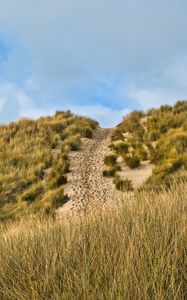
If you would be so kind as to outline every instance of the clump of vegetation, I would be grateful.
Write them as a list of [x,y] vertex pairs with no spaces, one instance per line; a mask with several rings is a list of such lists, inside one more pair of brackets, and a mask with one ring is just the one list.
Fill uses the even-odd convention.
[[124,159],[128,167],[132,169],[137,168],[140,166],[140,160],[138,156],[132,156],[126,155]]
[[22,201],[32,202],[34,201],[42,195],[44,191],[44,187],[42,183],[40,182],[35,185],[33,185],[23,193],[21,197]]
[[62,185],[67,183],[67,178],[66,176],[62,174],[58,174],[57,176],[52,179],[48,182],[48,188],[50,189],[54,189],[60,187]]
[[[68,201],[68,199],[67,195],[64,194],[64,187],[62,186],[58,187],[58,188],[51,190],[44,194],[43,198],[41,199],[41,203],[44,204],[40,207],[40,211],[44,216],[47,215],[53,215],[55,209],[59,208],[60,207]],[[38,207],[37,202],[34,207],[36,213],[38,213]]]
[[81,132],[82,137],[88,138],[92,138],[93,136],[93,130],[87,127],[88,128],[83,128]]
[[[159,192],[147,192],[136,193],[134,199],[126,196],[119,206],[115,205],[110,209],[94,212],[66,222],[55,222],[53,218],[44,219],[33,217],[26,218],[21,221],[0,225],[0,299],[12,300],[23,299],[84,299],[88,300],[99,299],[186,299],[186,262],[187,242],[186,232],[187,222],[186,215],[187,193],[187,185],[181,183],[172,186],[170,191],[163,190]],[[57,204],[60,198],[54,196],[55,191],[49,191]],[[45,203],[52,201],[45,198]]]
[[119,143],[113,146],[113,148],[115,151],[117,155],[123,155],[127,153],[128,153],[128,149],[129,147],[127,143],[123,142],[122,142],[120,143]]
[[76,151],[80,150],[81,143],[80,138],[81,136],[78,134],[74,136],[69,136],[64,139],[64,148],[70,151]]
[[118,174],[117,176],[115,176],[113,181],[115,185],[117,190],[119,190],[123,192],[128,192],[133,190],[132,184],[130,180],[126,179],[122,179]]
[[116,155],[107,155],[106,157],[105,155],[104,162],[107,166],[115,166],[117,159]]
[[112,141],[124,140],[124,138],[123,134],[121,130],[121,128],[117,128],[114,133],[113,133],[111,137]]
[[117,172],[121,170],[121,167],[120,166],[116,164],[116,165],[107,169],[103,170],[103,176],[106,177],[114,177],[116,173]]

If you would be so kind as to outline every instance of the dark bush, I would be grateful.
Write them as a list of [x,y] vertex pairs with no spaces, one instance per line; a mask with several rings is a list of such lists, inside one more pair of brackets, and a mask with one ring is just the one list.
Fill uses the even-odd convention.
[[138,156],[125,156],[125,161],[128,167],[132,169],[139,167],[140,164],[140,160]]
[[92,138],[93,136],[93,132],[90,128],[86,127],[88,128],[83,128],[81,131],[82,138],[83,137],[88,138]]
[[105,164],[109,166],[114,166],[116,163],[117,158],[116,155],[107,155],[109,156],[105,156],[104,161]]
[[116,176],[114,179],[114,181],[113,181],[116,186],[117,189],[124,192],[128,192],[133,190],[132,184],[130,180],[126,179],[121,179],[120,176]]

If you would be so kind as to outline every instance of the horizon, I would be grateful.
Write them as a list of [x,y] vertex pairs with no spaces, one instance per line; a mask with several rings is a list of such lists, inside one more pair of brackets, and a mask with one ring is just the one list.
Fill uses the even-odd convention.
[[145,111],[153,107],[157,108],[164,104],[172,105],[180,99],[186,99],[187,91],[187,42],[185,38],[187,3],[182,0],[177,2],[168,0],[164,1],[159,0],[155,3],[145,0],[124,1],[118,0],[88,2],[83,0],[78,3],[74,0],[70,2],[57,0],[51,1],[8,0],[0,2],[0,124],[6,124],[24,117],[35,119],[46,115],[50,115],[59,110],[70,110],[75,114],[91,117],[99,122],[102,127],[112,127],[119,123],[126,114],[133,110],[140,110]]
[[[123,120],[129,114],[134,111],[140,111],[146,114],[149,110],[150,109],[157,109],[161,108],[162,105],[171,105],[169,104],[161,104],[160,106],[156,107],[150,107],[149,109],[143,110],[139,110],[133,109],[126,112],[121,118],[118,123],[114,124],[112,125],[114,126],[106,126],[101,124],[95,119],[90,117],[89,115],[85,114],[77,114],[77,113],[70,110],[69,109],[65,110],[57,110],[52,112],[48,114],[42,114],[35,117],[23,116],[19,117],[16,119],[10,120],[6,122],[3,123],[2,124],[0,120],[0,125],[4,125],[6,126],[10,124],[11,123],[18,122],[21,120],[26,119],[36,121],[41,118],[44,117],[52,117],[58,112],[64,112],[71,111],[69,112],[75,115],[75,116],[86,117],[90,118],[98,122],[99,127],[104,129],[111,128],[118,126]],[[180,102],[187,101],[187,100],[181,99],[182,100],[177,100],[174,104],[174,105],[178,102]]]

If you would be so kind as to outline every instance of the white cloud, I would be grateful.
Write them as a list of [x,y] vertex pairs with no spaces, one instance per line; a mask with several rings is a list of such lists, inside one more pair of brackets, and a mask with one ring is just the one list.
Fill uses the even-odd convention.
[[153,107],[157,107],[163,104],[171,104],[176,102],[180,97],[180,96],[181,95],[170,92],[157,89],[140,89],[133,87],[132,86],[129,90],[128,96],[132,99],[133,103],[134,101],[140,109],[146,110]]
[[43,115],[48,115],[53,114],[54,110],[46,108],[47,109],[41,109],[36,106],[32,98],[26,94],[21,86],[20,88],[14,84],[7,82],[0,82],[0,121],[8,119],[6,115],[10,113],[12,114],[14,119],[17,119],[21,117],[36,118],[37,118]]
[[165,73],[165,77],[171,79],[173,83],[173,84],[177,85],[181,88],[186,88],[187,86],[187,57],[183,57],[183,58],[178,61],[178,60],[172,64],[166,69]]
[[111,127],[115,126],[121,121],[124,116],[130,112],[130,110],[128,109],[118,110],[110,108],[106,106],[100,105],[80,106],[73,105],[75,106],[73,106],[71,105],[65,108],[69,109],[67,108],[69,107],[74,113],[90,117],[97,120],[102,124],[104,124],[104,127]]
[[6,102],[6,98],[4,97],[0,97],[0,112],[4,111],[3,110],[4,105]]
[[[187,94],[187,80],[186,65],[179,61],[179,57],[186,54],[187,42],[185,35],[187,24],[186,12],[187,8],[187,1],[165,0],[152,1],[148,0],[105,0],[101,1],[73,0],[1,0],[0,5],[0,32],[3,36],[14,40],[16,46],[11,51],[7,59],[0,64],[0,78],[11,82],[0,85],[0,97],[6,100],[1,106],[1,120],[8,120],[21,116],[36,117],[41,114],[50,113],[56,109],[64,109],[66,102],[73,111],[96,118],[106,126],[111,126],[118,121],[125,112],[122,108],[135,108],[146,109],[152,106],[157,106],[165,102],[171,103]],[[100,87],[102,77],[105,85]]]
[[34,104],[33,100],[27,95],[22,92],[23,91],[18,91],[16,97],[18,105],[18,113],[19,117],[25,117],[37,119],[38,118],[41,116],[48,115],[50,115],[54,113],[54,110],[48,109],[42,110],[44,109],[37,108]]

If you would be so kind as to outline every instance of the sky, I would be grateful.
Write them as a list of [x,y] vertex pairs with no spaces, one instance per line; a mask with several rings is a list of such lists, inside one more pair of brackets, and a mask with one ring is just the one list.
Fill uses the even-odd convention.
[[24,117],[37,118],[43,115],[51,115],[57,110],[65,110],[69,109],[74,113],[88,116],[98,120],[103,127],[111,127],[120,122],[123,116],[132,110],[145,110],[165,104],[172,104],[179,100],[187,100],[187,0],[181,0],[67,0],[0,0],[0,123],[4,123]]

